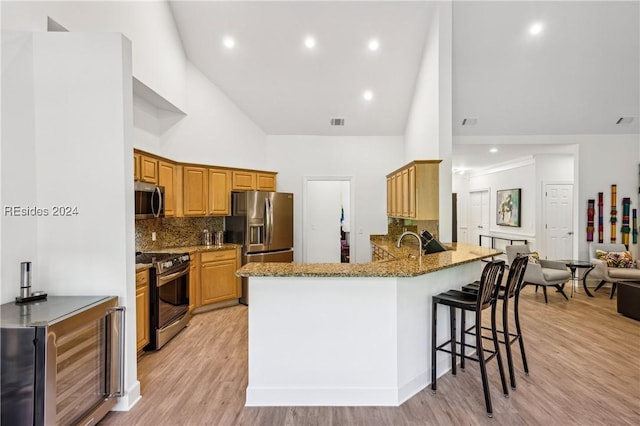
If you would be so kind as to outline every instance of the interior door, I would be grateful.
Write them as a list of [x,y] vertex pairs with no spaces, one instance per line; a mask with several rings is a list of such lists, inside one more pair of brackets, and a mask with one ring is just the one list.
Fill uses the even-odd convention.
[[303,239],[304,251],[304,262],[311,263],[340,263],[341,245],[340,221],[341,215],[341,181],[309,180],[307,186],[305,205],[305,219]]
[[[484,190],[482,191],[478,191],[470,192],[470,201],[469,222],[468,243],[473,244],[479,244],[479,235],[488,235],[490,226],[489,219],[489,190]],[[490,245],[490,239],[483,239],[483,245]]]
[[547,259],[571,259],[573,256],[573,184],[545,184],[544,191],[544,200],[545,198],[544,213],[545,223],[543,232],[545,236],[545,252]]

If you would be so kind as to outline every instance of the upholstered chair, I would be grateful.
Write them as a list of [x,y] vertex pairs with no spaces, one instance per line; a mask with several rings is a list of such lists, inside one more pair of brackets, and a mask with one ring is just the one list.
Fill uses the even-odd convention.
[[[541,259],[536,259],[530,255],[530,260],[526,268],[523,285],[531,284],[542,287],[544,296],[545,303],[548,302],[546,289],[549,285],[555,288],[568,300],[568,298],[563,289],[564,284],[572,279],[571,273],[567,268],[565,263],[556,261]],[[528,245],[507,245],[505,248],[509,264],[520,254],[527,255],[532,253]]]
[[608,253],[625,253],[627,250],[624,244],[596,243],[591,242],[589,246],[589,250],[590,262],[595,265],[594,269],[590,271],[588,277],[599,279],[600,281],[595,290],[597,290],[607,283],[612,283],[610,294],[611,299],[615,293],[617,283],[633,281],[640,281],[640,271],[636,261],[619,261],[611,260],[607,261],[607,257],[615,258],[607,255],[603,255],[604,259],[597,257],[597,251]]

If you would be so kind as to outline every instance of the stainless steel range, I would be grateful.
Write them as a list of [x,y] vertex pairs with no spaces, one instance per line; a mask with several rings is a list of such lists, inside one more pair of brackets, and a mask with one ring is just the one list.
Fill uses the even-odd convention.
[[184,328],[190,320],[189,305],[189,267],[190,259],[188,253],[141,253],[136,255],[136,263],[151,264],[150,272],[150,313],[151,341],[145,350],[155,350],[159,349]]

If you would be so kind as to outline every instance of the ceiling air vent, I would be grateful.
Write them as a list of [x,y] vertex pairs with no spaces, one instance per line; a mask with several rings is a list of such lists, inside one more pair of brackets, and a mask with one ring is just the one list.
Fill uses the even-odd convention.
[[330,122],[331,126],[344,126],[344,122],[345,122],[344,118],[331,118]]
[[633,117],[620,117],[616,122],[617,125],[626,125],[631,124],[634,119]]
[[462,125],[465,126],[472,126],[477,124],[478,119],[476,118],[464,118],[462,121]]

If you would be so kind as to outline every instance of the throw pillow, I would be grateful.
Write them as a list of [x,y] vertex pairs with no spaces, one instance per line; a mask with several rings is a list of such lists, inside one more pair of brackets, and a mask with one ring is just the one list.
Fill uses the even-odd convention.
[[534,264],[540,263],[539,260],[539,256],[538,252],[531,252],[529,253],[518,253],[518,255],[527,255],[528,257],[528,262],[531,263],[536,263]]
[[630,251],[616,252],[608,252],[601,250],[596,250],[596,256],[601,260],[607,262],[608,267],[625,268],[631,268],[633,265],[632,255],[631,255]]

